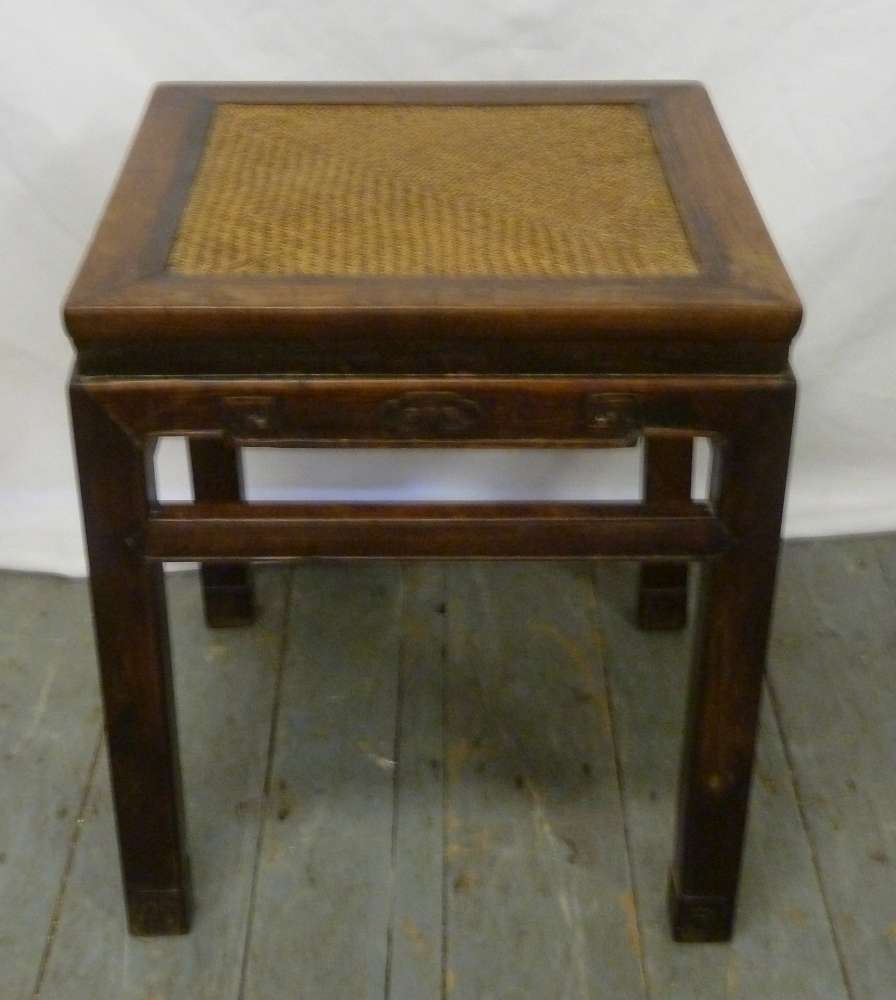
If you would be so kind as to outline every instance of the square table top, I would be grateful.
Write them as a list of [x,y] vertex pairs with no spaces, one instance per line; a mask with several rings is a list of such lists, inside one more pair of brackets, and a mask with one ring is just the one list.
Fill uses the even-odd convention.
[[799,327],[801,306],[733,158],[705,91],[699,84],[167,84],[157,87],[64,310],[68,331],[82,354],[185,342],[210,350],[215,343],[297,341],[364,337],[388,352],[390,338],[410,332],[416,337],[586,338],[787,343]]

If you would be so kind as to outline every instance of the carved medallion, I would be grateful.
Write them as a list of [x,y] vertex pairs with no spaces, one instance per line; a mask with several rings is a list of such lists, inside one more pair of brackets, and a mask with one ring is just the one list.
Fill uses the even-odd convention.
[[478,425],[482,416],[479,404],[456,393],[435,391],[431,392],[409,392],[386,401],[380,408],[380,414],[383,425],[390,433],[410,437],[437,437],[446,438],[462,436],[471,433]]

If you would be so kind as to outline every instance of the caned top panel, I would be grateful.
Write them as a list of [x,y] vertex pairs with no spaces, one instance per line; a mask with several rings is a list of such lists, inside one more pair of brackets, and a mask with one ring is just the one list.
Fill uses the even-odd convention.
[[634,103],[519,105],[224,104],[218,105],[168,260],[168,269],[184,275],[337,276],[553,277],[689,275],[698,268],[659,158],[645,109]]

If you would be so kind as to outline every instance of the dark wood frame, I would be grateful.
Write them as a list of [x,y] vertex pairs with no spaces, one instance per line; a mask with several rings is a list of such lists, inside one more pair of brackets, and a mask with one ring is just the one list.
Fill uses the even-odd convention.
[[[249,560],[305,558],[615,557],[644,559],[638,615],[644,627],[679,627],[685,619],[688,559],[705,559],[684,754],[678,836],[670,893],[674,934],[681,940],[722,940],[731,934],[774,585],[795,395],[786,353],[801,316],[799,302],[759,218],[702,88],[694,85],[575,85],[520,86],[167,86],[158,90],[64,313],[79,356],[70,391],[127,907],[131,931],[147,935],[187,930],[190,890],[161,566],[163,560],[200,560],[208,621],[214,625],[243,623],[253,615]],[[539,281],[432,279],[187,279],[166,273],[163,264],[201,151],[212,105],[219,100],[478,102],[637,100],[647,106],[665,167],[701,266],[699,276],[673,279]],[[241,499],[239,448],[257,446],[617,447],[630,445],[645,438],[645,499],[631,504],[246,504]],[[189,437],[196,503],[160,505],[154,497],[153,446],[166,434]],[[690,500],[691,445],[697,435],[713,442],[713,478],[707,503]]]

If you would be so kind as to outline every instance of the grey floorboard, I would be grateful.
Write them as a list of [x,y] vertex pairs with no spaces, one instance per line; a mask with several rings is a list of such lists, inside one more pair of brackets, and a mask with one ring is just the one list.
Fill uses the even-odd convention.
[[190,840],[199,904],[190,937],[141,941],[126,936],[105,760],[96,765],[100,718],[86,586],[45,577],[0,574],[0,998],[30,999],[40,971],[41,998],[305,1000],[513,1000],[518,997],[797,1000],[880,1000],[896,995],[896,671],[896,537],[788,544],[782,566],[737,928],[731,945],[680,946],[669,939],[665,900],[688,660],[686,635],[641,633],[632,626],[634,567],[549,564],[324,564],[258,571],[265,614],[253,629],[210,632],[203,625],[196,574],[177,575],[169,584]]
[[726,945],[680,945],[671,941],[665,907],[668,866],[672,857],[674,812],[689,657],[690,634],[641,632],[632,626],[636,575],[631,565],[603,564],[595,569],[596,590],[607,637],[607,653],[627,816],[650,994],[656,1000],[706,1000],[761,997],[770,1000],[844,999],[846,995],[835,947],[773,712],[765,701],[737,922],[733,943]]
[[387,943],[392,893],[392,852],[397,689],[402,599],[400,567],[389,563],[303,564],[294,570],[292,603],[272,776],[272,801],[264,827],[244,995],[252,1000],[293,997],[309,1000],[382,998],[385,990]]
[[784,583],[776,617],[772,681],[797,778],[806,819],[853,996],[858,999],[896,996],[896,687],[896,601],[884,578],[883,566],[894,555],[894,543],[860,538],[797,544],[786,549],[782,574]]
[[443,914],[443,737],[442,694],[446,636],[446,566],[436,563],[412,563],[403,568],[405,594],[399,686],[396,791],[397,797],[393,847],[394,882],[389,941],[389,976],[386,993],[388,1000],[440,1000],[442,990]]
[[445,826],[446,993],[454,1000],[513,1000],[517,998],[635,998],[643,995],[639,937],[634,915],[601,654],[602,641],[595,627],[588,566],[514,563],[450,565],[448,592],[449,635],[445,682],[446,789],[444,822]]
[[32,997],[76,825],[83,792],[100,737],[101,718],[87,590],[85,583],[21,574],[0,573],[0,846],[0,997],[7,1000]]
[[259,828],[271,714],[281,642],[288,571],[267,568],[257,573],[261,613],[257,624],[244,629],[209,631],[204,626],[197,574],[173,573],[168,584],[177,704],[190,846],[197,906],[193,929],[188,937],[138,940],[127,936],[120,884],[107,768],[104,760],[91,794],[40,999],[107,998],[118,1000],[228,1000],[237,997]]

